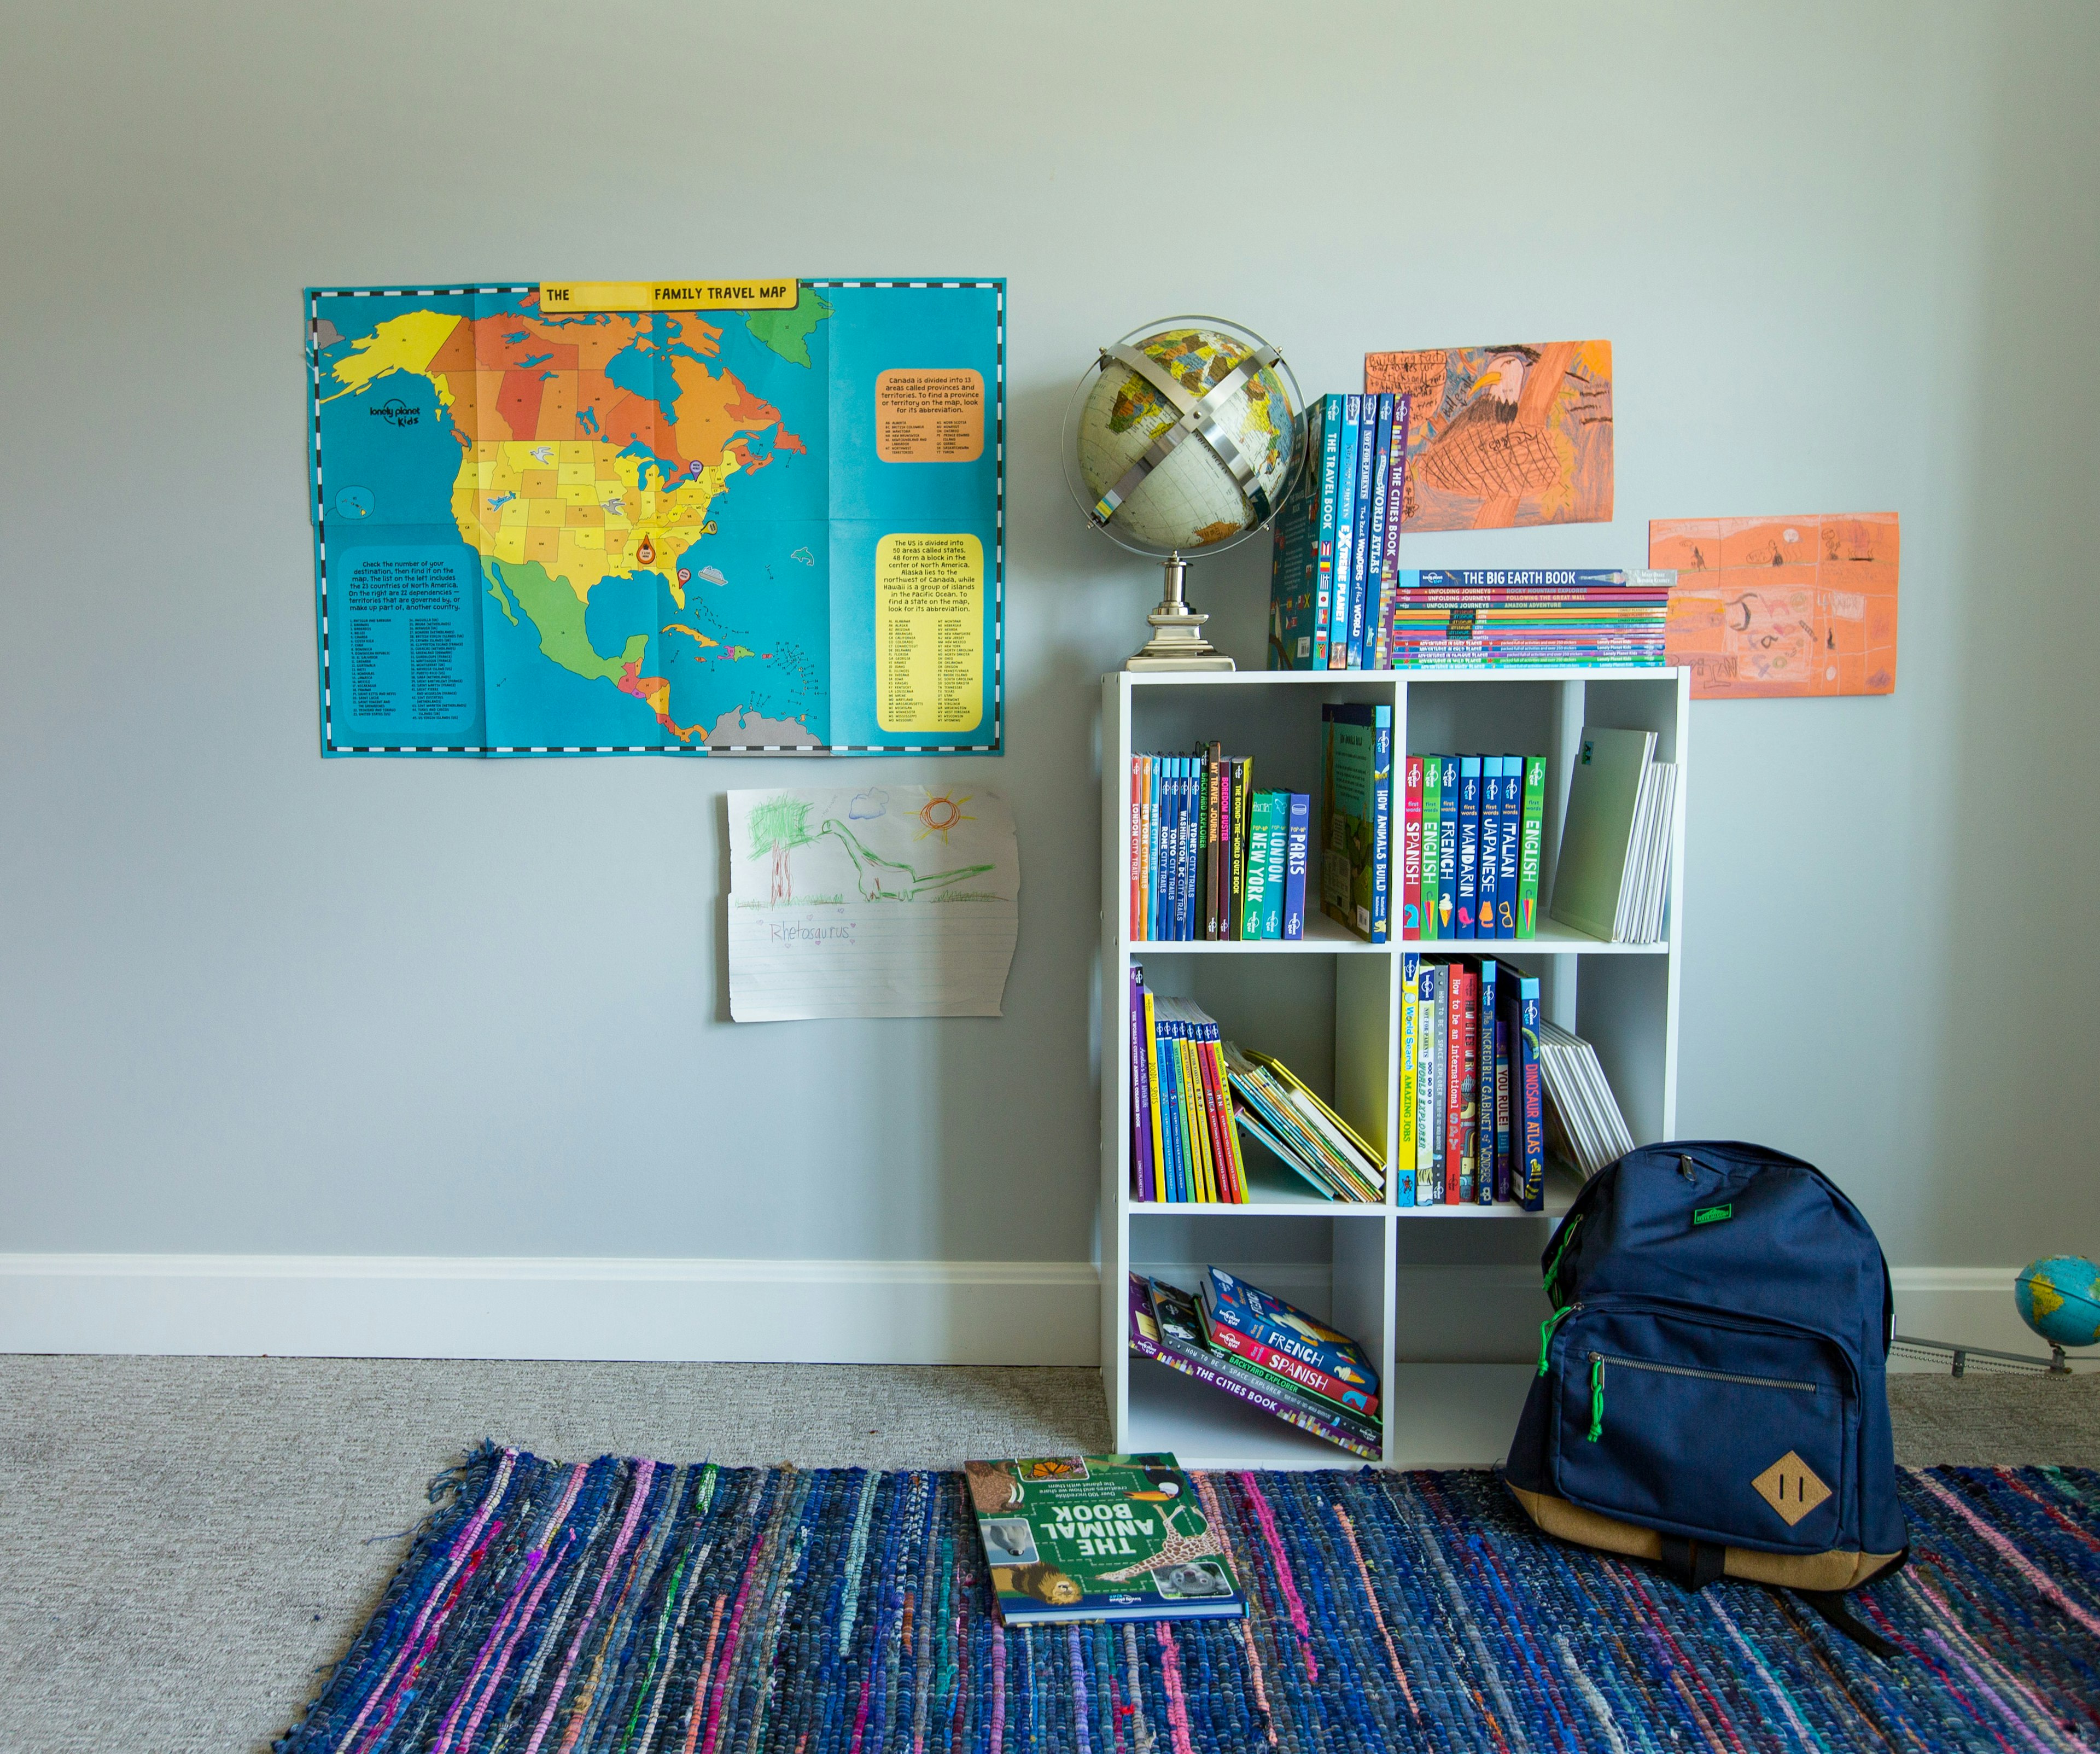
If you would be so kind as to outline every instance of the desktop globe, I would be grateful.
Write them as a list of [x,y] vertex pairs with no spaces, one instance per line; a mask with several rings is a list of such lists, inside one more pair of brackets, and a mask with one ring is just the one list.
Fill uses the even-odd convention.
[[2078,1348],[2100,1344],[2100,1268],[2093,1261],[2074,1256],[2058,1256],[2034,1261],[2019,1275],[2015,1285],[2015,1301],[2022,1319],[2038,1336],[2058,1347]]
[[1186,558],[1222,551],[1264,528],[1279,510],[1304,457],[1304,425],[1296,381],[1278,351],[1250,329],[1213,316],[1185,316],[1145,325],[1103,350],[1077,387],[1067,418],[1066,475],[1074,497],[1095,527],[1127,549],[1163,561],[1167,582],[1162,602],[1149,617],[1153,638],[1125,668],[1233,669],[1233,661],[1211,647],[1201,631],[1207,616],[1189,611],[1183,595]]

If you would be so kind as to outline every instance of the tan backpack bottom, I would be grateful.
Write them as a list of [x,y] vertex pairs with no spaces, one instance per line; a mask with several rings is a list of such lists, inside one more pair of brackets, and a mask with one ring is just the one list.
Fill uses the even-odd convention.
[[[1868,1581],[1902,1559],[1901,1553],[1879,1554],[1838,1549],[1807,1555],[1785,1555],[1727,1545],[1723,1550],[1723,1576],[1811,1593],[1843,1593]],[[1582,1546],[1659,1563],[1664,1557],[1664,1537],[1656,1531],[1614,1519],[1577,1506],[1556,1496],[1528,1491],[1513,1485],[1510,1488],[1536,1525],[1546,1534]]]

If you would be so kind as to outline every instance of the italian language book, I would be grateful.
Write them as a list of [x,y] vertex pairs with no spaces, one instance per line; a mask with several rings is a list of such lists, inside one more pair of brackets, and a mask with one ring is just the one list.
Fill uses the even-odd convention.
[[1381,1459],[1381,1428],[1376,1419],[1367,1419],[1308,1394],[1293,1384],[1254,1367],[1231,1354],[1212,1350],[1204,1343],[1194,1300],[1180,1288],[1132,1272],[1130,1298],[1131,1352],[1154,1360],[1230,1396],[1251,1407],[1371,1461]]
[[1503,758],[1491,755],[1482,757],[1480,849],[1476,896],[1476,936],[1489,939],[1498,934],[1500,836],[1503,788]]
[[1314,1392],[1366,1415],[1376,1412],[1379,1401],[1377,1373],[1355,1341],[1287,1303],[1214,1266],[1207,1269],[1197,1294],[1211,1342],[1285,1375]]
[[1222,1540],[1206,1518],[1193,1485],[1170,1452],[968,1461],[964,1471],[997,1610],[1003,1624],[1238,1617],[1244,1606]]

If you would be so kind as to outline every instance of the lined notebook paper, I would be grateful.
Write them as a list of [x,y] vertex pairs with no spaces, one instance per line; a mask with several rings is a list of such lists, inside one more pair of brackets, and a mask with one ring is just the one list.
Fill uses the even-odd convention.
[[939,789],[897,784],[869,788],[740,790],[727,793],[731,851],[729,938],[731,1015],[738,1022],[818,1018],[999,1015],[1017,930],[1018,858],[1012,815],[1004,798],[980,787],[961,783]]

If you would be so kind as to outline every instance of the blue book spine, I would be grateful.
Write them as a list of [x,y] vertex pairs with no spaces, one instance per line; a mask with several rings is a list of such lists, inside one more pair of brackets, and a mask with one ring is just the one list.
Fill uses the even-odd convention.
[[1390,937],[1392,774],[1392,708],[1383,705],[1376,706],[1374,726],[1371,914],[1370,943],[1385,943]]
[[1169,811],[1167,837],[1163,848],[1168,895],[1163,936],[1171,940],[1179,940],[1182,937],[1181,924],[1185,908],[1182,878],[1183,836],[1185,794],[1181,758],[1170,758],[1167,764],[1169,769]]
[[1172,758],[1156,756],[1153,760],[1154,796],[1152,843],[1154,867],[1152,939],[1164,941],[1170,938],[1172,914],[1172,851],[1175,843],[1172,816],[1176,792]]
[[1304,938],[1309,842],[1310,794],[1289,793],[1286,834],[1286,859],[1281,936],[1286,940],[1300,940]]
[[1132,964],[1129,987],[1129,1056],[1132,1197],[1145,1201],[1157,1199],[1153,1177],[1148,1073],[1145,1056],[1143,972],[1141,965]]
[[1200,903],[1198,877],[1201,841],[1201,762],[1193,757],[1183,759],[1183,917],[1179,937],[1189,942],[1202,936],[1198,912]]
[[1367,629],[1367,598],[1376,581],[1376,552],[1371,539],[1374,514],[1374,497],[1379,438],[1379,418],[1380,404],[1390,398],[1365,394],[1362,398],[1358,457],[1356,475],[1356,532],[1352,561],[1348,669],[1365,669],[1365,637]]
[[1165,762],[1158,757],[1148,757],[1146,762],[1149,803],[1146,849],[1148,892],[1145,938],[1155,941],[1163,938],[1163,865],[1161,855],[1164,840],[1163,816]]
[[1469,939],[1477,935],[1477,891],[1480,825],[1480,758],[1464,757],[1460,759],[1458,865],[1455,873],[1455,937]]
[[1459,758],[1449,755],[1444,758],[1440,790],[1438,883],[1438,938],[1447,939],[1458,936],[1456,916],[1460,798]]
[[1541,1005],[1539,979],[1511,970],[1505,983],[1507,992],[1502,1001],[1510,1021],[1509,1058],[1512,1078],[1511,1124],[1512,1197],[1525,1212],[1542,1211],[1544,1161],[1543,1087],[1538,1052]]
[[1478,1104],[1476,1204],[1489,1206],[1494,1203],[1496,1180],[1494,1115],[1496,1111],[1495,1058],[1493,1051],[1498,965],[1493,959],[1483,959],[1480,965],[1480,992],[1476,1036]]
[[1345,397],[1339,393],[1326,395],[1323,404],[1322,444],[1320,458],[1319,519],[1317,544],[1317,571],[1311,668],[1321,670],[1329,667],[1328,645],[1331,620],[1341,475],[1340,451]]
[[1398,572],[1398,552],[1404,509],[1407,455],[1412,396],[1401,393],[1395,400],[1387,463],[1383,532],[1379,559],[1379,586],[1372,647],[1374,668],[1391,668],[1390,619]]
[[1477,936],[1486,938],[1495,934],[1499,863],[1499,839],[1503,791],[1502,758],[1492,756],[1482,758],[1480,846],[1476,899]]
[[1524,803],[1525,760],[1520,756],[1503,756],[1503,806],[1500,828],[1496,898],[1496,936],[1514,937],[1517,930],[1517,904]]
[[1349,597],[1356,561],[1357,473],[1361,441],[1362,395],[1351,395],[1344,396],[1339,459],[1333,590],[1328,645],[1328,669],[1339,669],[1348,668],[1348,634],[1350,616]]
[[1366,582],[1365,604],[1360,642],[1357,642],[1361,661],[1357,668],[1379,668],[1378,637],[1383,601],[1381,583],[1388,512],[1388,501],[1391,470],[1389,453],[1396,398],[1389,392],[1377,397],[1378,417],[1370,488],[1370,510],[1366,547]]
[[1263,940],[1279,940],[1282,935],[1284,883],[1287,857],[1286,834],[1287,793],[1269,790],[1258,795],[1268,835],[1270,879],[1264,889],[1260,936]]

